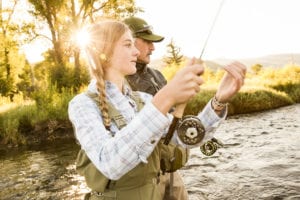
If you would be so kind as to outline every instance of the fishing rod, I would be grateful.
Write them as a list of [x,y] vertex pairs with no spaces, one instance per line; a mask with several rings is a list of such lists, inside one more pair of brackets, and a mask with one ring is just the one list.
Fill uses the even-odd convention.
[[[201,122],[198,118],[188,115],[182,120],[181,126],[178,127],[178,135],[181,140],[186,144],[191,145],[199,143],[203,138],[205,133],[205,129]],[[183,115],[185,107],[186,107],[187,103],[183,103],[176,106],[175,111],[174,109],[173,116],[174,116],[166,136],[164,142],[165,145],[168,145],[173,136],[173,135],[178,123],[181,119]],[[202,48],[201,53],[199,57],[199,60],[202,64],[202,57],[205,51],[207,44],[220,13],[224,4],[225,0],[222,0],[220,4],[209,31],[204,44]],[[188,127],[192,127],[193,128],[188,128]]]
[[223,7],[225,0],[222,0],[220,4],[216,14],[214,18],[213,22],[211,26],[205,41],[204,45],[203,45],[201,53],[199,57],[199,60],[201,60],[207,45],[209,39],[212,33],[213,29],[215,26],[216,22]]

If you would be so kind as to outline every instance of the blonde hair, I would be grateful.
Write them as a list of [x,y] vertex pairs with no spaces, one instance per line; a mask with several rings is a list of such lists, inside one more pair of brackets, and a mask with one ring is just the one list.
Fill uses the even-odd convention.
[[104,69],[107,68],[110,62],[110,59],[113,53],[116,43],[126,31],[130,31],[127,25],[118,21],[110,20],[108,21],[103,21],[95,24],[91,26],[88,30],[90,38],[90,42],[86,48],[86,52],[90,65],[90,72],[92,76],[96,79],[97,83],[97,87],[99,94],[100,105],[100,109],[102,116],[104,125],[108,130],[111,124],[111,120],[108,114],[108,104],[106,96],[106,92],[104,76]]

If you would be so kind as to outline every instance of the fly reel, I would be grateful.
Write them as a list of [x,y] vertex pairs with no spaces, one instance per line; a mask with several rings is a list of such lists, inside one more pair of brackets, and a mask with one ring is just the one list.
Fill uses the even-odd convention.
[[205,135],[205,129],[201,121],[197,117],[190,115],[188,115],[184,117],[179,121],[177,129],[177,133],[179,138],[184,144],[189,145],[195,145],[201,142],[203,139]]
[[223,145],[220,141],[215,138],[213,138],[209,141],[208,141],[201,146],[200,147],[201,152],[205,155],[207,156],[211,156],[212,155],[216,152],[219,147],[223,147]]

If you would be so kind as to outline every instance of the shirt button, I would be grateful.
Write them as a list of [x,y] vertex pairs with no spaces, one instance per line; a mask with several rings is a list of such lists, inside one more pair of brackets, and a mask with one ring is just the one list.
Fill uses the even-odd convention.
[[157,141],[155,140],[151,140],[150,143],[153,144]]

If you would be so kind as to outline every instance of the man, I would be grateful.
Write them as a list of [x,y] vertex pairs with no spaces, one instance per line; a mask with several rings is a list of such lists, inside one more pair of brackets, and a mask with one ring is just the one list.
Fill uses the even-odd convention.
[[[157,70],[151,68],[147,66],[150,62],[150,57],[155,48],[153,43],[162,41],[165,38],[152,32],[152,27],[144,20],[140,18],[134,17],[130,17],[123,20],[129,27],[132,31],[135,39],[135,44],[136,48],[140,51],[136,65],[137,71],[134,75],[127,76],[127,80],[133,90],[142,91],[154,95],[158,90],[164,86],[167,82],[163,75]],[[164,200],[173,199],[184,200],[188,199],[188,195],[186,190],[182,179],[178,171],[168,173],[164,173],[160,176],[160,180],[161,192]],[[180,151],[186,159],[184,162],[186,162],[188,155],[188,151],[180,147]]]

